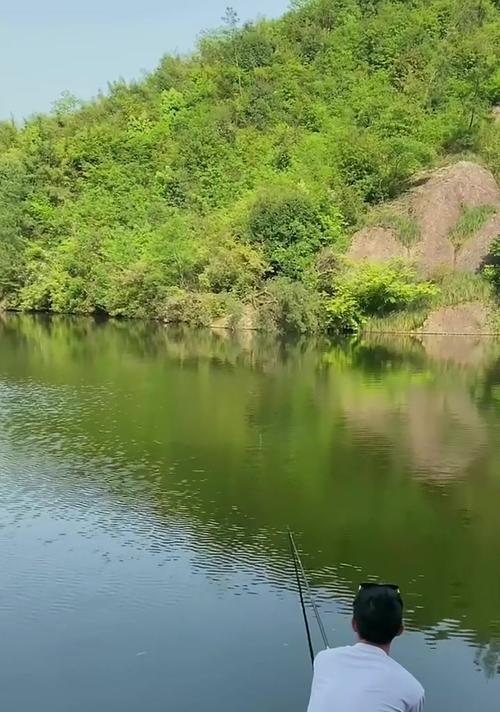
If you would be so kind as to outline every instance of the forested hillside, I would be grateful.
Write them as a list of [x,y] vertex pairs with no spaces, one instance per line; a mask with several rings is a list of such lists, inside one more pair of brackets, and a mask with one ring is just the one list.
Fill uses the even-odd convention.
[[[500,3],[489,0],[296,0],[287,14],[277,21],[259,20],[243,26],[229,9],[220,29],[202,35],[195,52],[189,57],[166,56],[155,71],[137,83],[117,82],[94,101],[83,105],[68,94],[55,103],[53,114],[32,117],[19,127],[9,122],[0,123],[0,298],[7,308],[162,318],[207,324],[230,314],[234,320],[251,307],[261,324],[301,330],[355,327],[366,317],[404,308],[418,308],[439,298],[440,284],[437,276],[421,281],[413,267],[352,265],[342,257],[356,228],[363,225],[374,205],[398,197],[420,171],[466,157],[482,164],[500,178],[500,124],[494,110],[500,103]],[[500,281],[494,264],[485,271],[494,288]]]

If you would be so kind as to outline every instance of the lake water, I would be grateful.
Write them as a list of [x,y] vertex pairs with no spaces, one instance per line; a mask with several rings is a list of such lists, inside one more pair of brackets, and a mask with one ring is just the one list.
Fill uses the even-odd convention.
[[500,709],[500,344],[466,339],[355,340],[341,344],[308,341],[281,343],[260,337],[171,330],[155,325],[9,316],[0,321],[0,710],[7,712],[166,712],[304,712],[310,684],[310,665],[285,532],[292,527],[333,644],[351,643],[349,605],[359,582],[371,578],[399,583],[407,604],[407,633],[394,645],[394,656],[413,671],[426,686],[429,712]]

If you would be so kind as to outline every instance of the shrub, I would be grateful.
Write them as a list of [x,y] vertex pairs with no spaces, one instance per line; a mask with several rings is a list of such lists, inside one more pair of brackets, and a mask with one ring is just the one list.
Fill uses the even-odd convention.
[[292,281],[284,276],[267,282],[265,289],[258,297],[258,307],[261,326],[266,329],[275,329],[284,333],[298,333],[315,332],[320,329],[322,314],[322,299],[320,294],[308,288],[301,283]]
[[500,180],[500,121],[497,119],[493,119],[482,128],[480,139],[479,150],[484,157],[488,166],[492,171],[497,179]]
[[339,214],[329,212],[320,206],[318,202],[303,189],[274,187],[260,192],[249,210],[246,229],[248,238],[262,246],[274,273],[296,279],[300,277],[320,248],[333,243],[340,238],[342,231],[342,222]]
[[330,294],[325,294],[325,309],[328,327],[333,330],[356,330],[360,328],[367,317],[373,316],[380,317],[404,309],[418,309],[431,301],[438,293],[437,288],[429,282],[418,282],[414,269],[402,263],[395,262],[390,264],[373,264],[349,265],[332,286]]
[[231,296],[226,294],[200,293],[194,293],[184,289],[173,287],[167,290],[166,297],[160,313],[161,318],[167,323],[179,324],[183,323],[199,327],[208,327],[217,319],[223,316],[232,314],[236,310],[237,306]]
[[263,279],[266,269],[266,263],[260,249],[256,246],[252,246],[234,241],[227,241],[223,243],[215,245],[204,269],[199,277],[199,283],[204,290],[216,293],[233,291],[238,294],[242,295],[255,287]]
[[324,310],[326,327],[329,331],[336,332],[350,331],[353,332],[358,331],[365,321],[365,317],[355,296],[347,291],[340,289],[334,297],[327,298],[324,303]]
[[417,282],[415,271],[411,268],[402,264],[395,263],[391,265],[371,264],[356,267],[347,274],[344,288],[348,289],[357,299],[363,313],[380,316],[404,308],[416,308],[428,301],[438,293],[436,287],[429,282]]
[[494,288],[496,292],[500,295],[500,235],[493,242],[490,251],[490,263],[484,267],[483,273],[487,280]]

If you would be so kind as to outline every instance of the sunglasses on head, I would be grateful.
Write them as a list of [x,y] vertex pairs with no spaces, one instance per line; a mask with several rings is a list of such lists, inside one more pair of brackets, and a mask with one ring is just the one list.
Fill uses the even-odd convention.
[[398,584],[382,583],[368,582],[364,582],[359,585],[359,590],[364,590],[372,588],[385,588],[393,591],[398,594],[400,593],[400,588]]

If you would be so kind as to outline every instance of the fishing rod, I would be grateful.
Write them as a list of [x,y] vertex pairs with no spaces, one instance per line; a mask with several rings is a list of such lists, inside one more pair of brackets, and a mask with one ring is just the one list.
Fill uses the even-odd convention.
[[314,653],[311,634],[307,614],[302,587],[301,576],[308,596],[309,601],[314,613],[321,635],[325,648],[330,648],[329,643],[325,627],[321,619],[320,613],[309,584],[292,531],[288,528],[288,535],[292,557],[294,564],[294,568],[299,594],[302,612],[304,620],[311,662],[314,663]]
[[305,625],[307,639],[311,663],[314,664],[314,652],[311,635],[304,599],[302,587],[297,560],[294,543],[293,536],[289,529],[288,533],[291,551],[295,575],[298,588],[302,613]]

